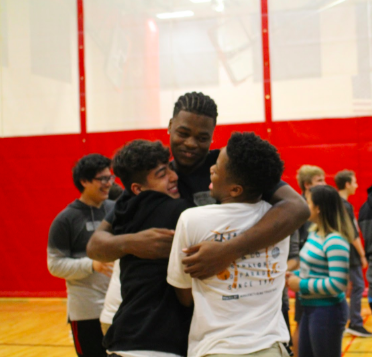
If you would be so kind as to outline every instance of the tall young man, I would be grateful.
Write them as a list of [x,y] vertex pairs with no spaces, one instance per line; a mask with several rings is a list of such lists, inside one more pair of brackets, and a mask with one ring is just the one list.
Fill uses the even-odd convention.
[[349,278],[352,285],[350,297],[349,314],[350,322],[346,331],[353,335],[363,337],[372,337],[372,333],[366,330],[363,325],[363,320],[361,316],[361,301],[365,286],[362,268],[366,268],[368,264],[363,246],[360,238],[354,213],[354,208],[348,201],[349,195],[354,195],[358,186],[355,174],[352,170],[342,170],[336,174],[334,179],[340,195],[347,211],[353,224],[355,234],[355,238],[353,242],[350,246],[350,260]]
[[[129,254],[120,258],[120,271],[121,293],[123,300],[111,326],[105,336],[104,343],[108,350],[109,355],[128,357],[165,357],[186,356],[187,340],[191,316],[191,310],[183,307],[178,301],[173,288],[166,281],[168,259],[143,259]],[[143,140],[136,140],[122,147],[113,158],[113,170],[127,188],[126,193],[119,198],[115,205],[115,217],[113,223],[113,230],[115,234],[123,234],[134,233],[153,227],[169,229],[175,229],[180,213],[192,205],[189,201],[180,199],[177,184],[177,175],[169,166],[169,149],[164,147],[160,142],[151,142]]]
[[261,199],[262,194],[276,185],[282,174],[283,164],[275,148],[270,144],[252,133],[234,133],[228,142],[227,147],[222,149],[215,165],[211,167],[211,196],[218,200],[221,204],[208,205],[189,209],[181,214],[176,230],[168,267],[167,281],[174,286],[181,302],[188,306],[194,301],[194,312],[190,330],[188,356],[198,357],[207,356],[287,356],[283,343],[289,341],[289,334],[281,310],[281,304],[289,246],[289,237],[276,244],[248,255],[244,255],[232,262],[230,267],[217,275],[205,280],[194,279],[183,271],[182,254],[189,247],[204,241],[213,241],[224,246],[222,242],[236,239],[238,234],[254,225],[270,208],[269,204]]
[[[211,98],[201,93],[187,93],[179,98],[175,104],[173,116],[169,124],[170,141],[172,153],[174,158],[173,165],[179,177],[179,188],[181,196],[192,200],[198,204],[209,203],[207,191],[210,183],[209,170],[215,163],[220,150],[209,150],[217,117],[217,106]],[[270,209],[255,226],[240,234],[237,238],[222,245],[215,242],[202,242],[193,247],[188,251],[189,255],[184,259],[185,271],[195,277],[202,279],[212,276],[226,268],[236,259],[240,258],[242,254],[249,254],[270,245],[275,244],[293,232],[302,225],[309,215],[309,211],[303,199],[288,185],[278,182],[274,189],[265,192],[264,198],[273,205]],[[119,235],[114,237],[110,232],[112,218],[107,217],[98,230],[92,237],[87,248],[90,256],[103,261],[111,261],[121,257],[126,254],[132,254],[138,257],[154,259],[168,257],[174,232],[166,230],[152,229],[136,234]]]
[[110,188],[114,180],[110,170],[111,160],[99,154],[90,154],[79,160],[73,170],[73,180],[76,187],[81,193],[80,197],[66,207],[54,220],[50,228],[48,243],[48,269],[52,275],[66,280],[67,290],[67,312],[73,335],[76,352],[78,356],[91,357],[101,357],[106,356],[105,350],[102,345],[102,334],[99,319],[111,273],[112,265],[93,260],[87,257],[86,248],[89,238],[108,212],[113,208],[115,202],[107,200]]

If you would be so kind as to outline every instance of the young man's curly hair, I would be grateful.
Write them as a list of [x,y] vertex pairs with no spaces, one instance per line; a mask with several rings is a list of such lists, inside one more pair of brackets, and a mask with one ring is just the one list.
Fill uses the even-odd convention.
[[228,156],[227,173],[231,180],[243,186],[246,198],[255,198],[274,187],[280,180],[283,172],[284,164],[279,155],[276,148],[267,141],[263,140],[258,136],[250,132],[233,133],[228,142],[226,150]]
[[180,96],[175,104],[173,114],[173,118],[177,116],[180,111],[182,110],[199,115],[204,115],[213,119],[215,126],[218,114],[217,110],[217,106],[212,98],[200,92],[199,93],[195,92],[190,92]]
[[113,170],[116,176],[119,177],[123,184],[130,193],[132,183],[145,184],[147,176],[149,171],[157,167],[160,163],[164,164],[168,163],[170,155],[169,149],[163,146],[163,144],[159,141],[153,142],[145,140],[135,140],[128,143],[118,150],[114,156],[113,161],[112,159]]

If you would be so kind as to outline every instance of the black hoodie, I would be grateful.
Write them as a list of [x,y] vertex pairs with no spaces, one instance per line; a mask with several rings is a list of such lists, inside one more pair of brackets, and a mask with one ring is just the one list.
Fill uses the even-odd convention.
[[[127,255],[120,259],[120,270],[121,290],[123,301],[104,339],[104,344],[111,352],[141,350],[156,351],[186,355],[188,334],[193,309],[183,307],[178,301],[173,287],[166,282],[168,259],[159,259],[155,260],[141,259],[132,255]],[[160,228],[175,229],[180,214],[192,205],[187,201],[180,199],[173,199],[167,195],[153,191],[145,191],[136,196],[122,195],[116,203],[113,225],[114,234],[136,233],[149,228]]]
[[365,241],[365,246],[366,256],[368,257],[372,256],[372,186],[367,190],[368,194],[367,201],[364,203],[359,212],[359,217],[358,222]]

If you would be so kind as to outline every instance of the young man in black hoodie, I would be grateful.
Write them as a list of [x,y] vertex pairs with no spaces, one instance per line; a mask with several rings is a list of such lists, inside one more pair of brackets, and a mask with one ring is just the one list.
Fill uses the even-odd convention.
[[104,218],[107,213],[113,208],[115,202],[107,200],[110,188],[114,180],[113,176],[110,171],[111,160],[99,154],[90,154],[79,160],[73,169],[73,180],[76,187],[81,193],[80,197],[66,207],[54,220],[50,228],[48,243],[48,269],[52,275],[66,280],[67,292],[67,312],[73,335],[76,352],[78,356],[97,357],[107,356],[101,342],[103,337],[100,325],[99,318],[102,308],[111,273],[112,264],[103,263],[88,258],[86,252],[86,246],[89,239],[96,228]]
[[[143,259],[128,253],[120,259],[120,274],[122,302],[104,339],[104,344],[107,348],[110,355],[130,357],[167,356],[186,356],[187,340],[192,311],[179,303],[174,290],[166,281],[168,259]],[[169,149],[164,147],[160,142],[153,142],[142,140],[136,140],[122,147],[113,158],[113,171],[119,177],[126,188],[125,192],[117,201],[115,205],[113,225],[113,234],[127,234],[134,233],[155,227],[161,229],[175,229],[180,214],[186,209],[193,206],[189,201],[180,199],[177,184],[178,176],[171,168],[169,164]]]

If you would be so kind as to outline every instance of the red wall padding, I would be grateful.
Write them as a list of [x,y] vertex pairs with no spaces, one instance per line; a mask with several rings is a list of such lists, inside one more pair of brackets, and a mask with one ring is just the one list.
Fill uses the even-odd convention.
[[[116,149],[127,141],[139,138],[152,140],[159,139],[168,145],[168,136],[165,129],[159,130],[117,132],[111,133],[87,134],[84,144],[81,135],[65,135],[0,139],[0,153],[3,170],[0,176],[1,191],[1,204],[0,214],[2,218],[0,248],[3,263],[0,272],[0,296],[65,296],[65,285],[63,280],[52,277],[48,272],[46,264],[46,249],[49,226],[56,215],[70,202],[79,195],[72,182],[71,169],[76,160],[88,153],[97,152],[111,157]],[[334,184],[332,177],[337,171],[347,168],[355,171],[360,185],[356,195],[350,199],[357,211],[366,198],[366,190],[372,183],[372,117],[359,118],[312,120],[273,123],[268,136],[267,124],[224,125],[216,128],[212,147],[217,148],[225,145],[232,131],[254,131],[262,137],[268,139],[277,146],[285,163],[284,179],[298,190],[295,178],[296,170],[303,164],[312,164],[320,166],[326,170],[328,183]]]

